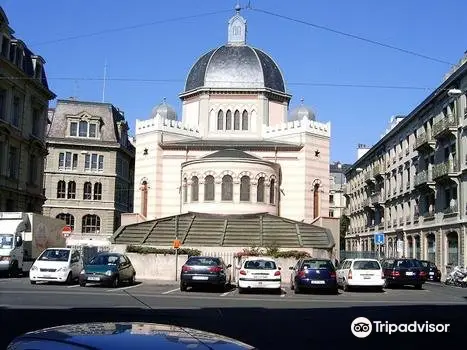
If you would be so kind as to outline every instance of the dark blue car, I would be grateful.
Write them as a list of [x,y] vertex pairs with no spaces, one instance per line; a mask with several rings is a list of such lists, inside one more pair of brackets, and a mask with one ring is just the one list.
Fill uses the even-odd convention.
[[335,267],[331,260],[327,259],[309,258],[300,259],[294,267],[289,267],[293,271],[291,275],[291,288],[297,294],[305,290],[326,290],[336,294],[338,294],[338,289],[337,284]]

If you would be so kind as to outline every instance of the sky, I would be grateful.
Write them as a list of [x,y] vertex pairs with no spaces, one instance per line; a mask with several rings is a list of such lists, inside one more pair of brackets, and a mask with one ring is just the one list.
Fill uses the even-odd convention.
[[[331,123],[331,160],[352,163],[356,160],[357,144],[375,144],[387,127],[391,116],[408,114],[434,89],[442,82],[444,74],[462,57],[467,48],[464,32],[466,22],[467,0],[394,0],[390,1],[354,0],[319,1],[315,0],[250,0],[251,9],[241,10],[248,24],[247,44],[262,49],[274,58],[284,75],[288,93],[293,95],[289,108],[299,105],[301,98],[314,110],[319,121]],[[183,90],[186,77],[192,65],[204,53],[227,42],[227,22],[234,13],[236,0],[177,0],[165,1],[143,0],[126,1],[108,0],[49,0],[36,3],[26,0],[0,0],[16,36],[25,42],[31,50],[45,59],[50,88],[61,99],[74,97],[80,100],[112,103],[123,111],[132,131],[137,119],[148,119],[152,108],[165,98],[181,114],[181,104],[178,96]],[[336,33],[322,27],[364,38],[433,58],[429,59]],[[282,18],[258,11],[261,10],[287,17]],[[105,69],[107,78],[104,91],[103,80]],[[243,0],[239,2],[245,8],[249,1]]]

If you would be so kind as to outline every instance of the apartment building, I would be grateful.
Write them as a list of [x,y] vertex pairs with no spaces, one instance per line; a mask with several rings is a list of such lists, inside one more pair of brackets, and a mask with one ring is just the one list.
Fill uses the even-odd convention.
[[467,265],[466,245],[467,213],[467,112],[466,105],[467,75],[467,55],[433,93],[389,131],[346,171],[347,183],[345,187],[345,194],[348,198],[348,209],[350,220],[350,226],[346,238],[346,251],[375,251],[374,233],[384,233],[385,241],[383,249],[386,256],[410,257],[431,260],[444,270],[449,265]]
[[133,212],[134,168],[135,150],[128,136],[128,125],[122,112],[110,104],[69,100],[58,100],[56,108],[50,111],[52,121],[47,136],[48,154],[45,169],[45,191],[47,199],[44,208],[44,214],[53,217],[62,218],[73,230],[73,234],[96,239],[111,235],[120,226],[122,213]]
[[24,42],[14,36],[14,32],[10,25],[7,17],[0,6],[0,211],[24,211],[41,213],[45,198],[43,192],[43,170],[44,159],[47,153],[45,141],[45,131],[47,123],[47,112],[49,101],[56,97],[49,89],[44,67],[45,63],[44,59],[30,51]]
[[330,164],[330,181],[329,204],[329,217],[339,218],[344,215],[347,199],[344,195],[344,188],[346,181],[345,172],[351,165],[347,164],[343,164],[339,162],[335,162]]

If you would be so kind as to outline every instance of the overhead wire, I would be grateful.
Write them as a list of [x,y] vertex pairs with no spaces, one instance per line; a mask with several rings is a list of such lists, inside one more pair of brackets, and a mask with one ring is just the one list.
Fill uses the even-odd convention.
[[288,20],[294,22],[303,24],[311,27],[354,39],[365,42],[382,47],[394,50],[421,58],[448,65],[453,66],[456,64],[437,58],[433,57],[410,50],[384,43],[383,42],[367,38],[357,35],[345,32],[321,25],[280,14],[258,8],[255,8],[250,5],[246,7],[246,9],[265,14],[275,17]]

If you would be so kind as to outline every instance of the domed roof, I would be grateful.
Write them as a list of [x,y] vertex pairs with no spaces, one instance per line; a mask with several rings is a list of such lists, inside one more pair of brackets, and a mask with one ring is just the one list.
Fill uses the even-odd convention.
[[156,117],[157,115],[161,115],[159,116],[164,119],[177,120],[177,115],[175,110],[172,106],[167,103],[165,98],[164,98],[162,103],[161,103],[153,108],[151,113],[151,117]]
[[185,91],[189,91],[200,88],[248,89],[248,88],[259,89],[267,88],[273,90],[285,93],[285,88],[284,79],[279,68],[271,57],[259,49],[251,47],[247,45],[223,45],[216,49],[212,50],[205,54],[194,64],[189,73],[186,82]]
[[246,34],[247,32],[246,21],[240,14],[240,7],[236,5],[236,15],[229,20],[228,33],[228,43],[210,51],[201,56],[192,67],[188,75],[185,86],[185,93],[199,88],[232,89],[270,89],[281,93],[285,93],[285,85],[283,76],[278,66],[270,56],[261,50],[252,47],[246,44]]
[[316,117],[314,111],[308,106],[304,105],[304,101],[303,98],[301,101],[301,105],[295,108],[290,111],[288,117],[288,121],[294,121],[301,120],[305,117],[310,120],[316,120]]

